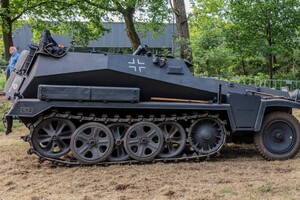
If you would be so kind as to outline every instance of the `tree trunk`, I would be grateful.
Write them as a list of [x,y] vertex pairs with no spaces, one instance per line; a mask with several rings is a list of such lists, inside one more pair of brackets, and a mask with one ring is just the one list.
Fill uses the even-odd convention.
[[242,67],[243,73],[243,75],[248,75],[246,69],[245,61],[243,58],[240,63]]
[[269,71],[269,78],[272,79],[273,77],[273,55],[271,54],[269,54],[268,57],[269,62],[268,63],[269,67],[268,65]]
[[6,62],[7,61],[8,61],[10,57],[10,56],[9,50],[10,46],[13,46],[12,31],[12,20],[10,16],[9,15],[9,0],[0,0],[1,4],[2,12],[1,17],[2,25],[1,23],[2,28],[2,32],[4,47],[5,51],[4,53]]
[[273,64],[276,65],[277,63],[277,59],[275,55],[273,55]]
[[[210,60],[208,59],[206,59],[205,63],[208,70],[210,67]],[[209,70],[206,71],[209,71],[209,74],[207,75],[211,76],[212,74],[211,75]]]
[[271,79],[270,83],[270,87],[272,87],[273,83],[272,84],[273,72],[273,54],[271,52],[273,43],[272,32],[272,25],[270,21],[267,21],[266,32],[267,39],[269,47],[269,51],[267,55],[268,57],[268,64],[269,78]]
[[122,12],[123,17],[124,15],[125,25],[125,29],[128,37],[131,43],[131,45],[133,49],[134,52],[138,47],[141,44],[140,39],[135,28],[134,21],[133,19],[135,10],[134,8],[128,8],[123,11],[125,12]]
[[[3,40],[5,52],[4,51],[5,60],[7,61],[9,60],[11,55],[10,56],[9,49],[12,45],[13,47],[12,31],[12,25],[11,23],[6,26],[10,26],[8,27],[3,27],[2,25],[2,30]],[[4,29],[6,28],[7,30]]]
[[189,34],[188,21],[185,6],[185,2],[182,0],[173,0],[173,4],[172,8],[175,15],[176,20],[176,24],[177,30],[180,46],[180,56],[182,59],[186,59],[191,60],[191,53],[189,50],[188,42],[189,40]]
[[271,53],[267,55],[267,58],[266,58],[268,62],[267,61],[268,69],[269,76],[270,82],[270,87],[274,86],[273,85],[273,80],[272,82],[273,76],[273,56]]

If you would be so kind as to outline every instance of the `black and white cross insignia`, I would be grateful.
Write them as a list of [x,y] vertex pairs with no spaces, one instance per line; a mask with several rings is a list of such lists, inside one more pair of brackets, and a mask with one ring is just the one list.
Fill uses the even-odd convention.
[[133,57],[132,61],[128,62],[129,66],[129,68],[135,69],[133,70],[136,72],[138,71],[141,72],[143,68],[144,70],[146,67],[142,65],[145,65],[145,63],[140,62],[139,59],[136,59],[136,61]]

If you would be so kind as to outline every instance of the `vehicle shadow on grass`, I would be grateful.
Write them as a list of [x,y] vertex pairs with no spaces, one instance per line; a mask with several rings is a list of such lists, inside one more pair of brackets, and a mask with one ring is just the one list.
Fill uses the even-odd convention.
[[214,161],[219,161],[233,159],[261,160],[264,160],[259,153],[255,148],[253,144],[252,145],[246,144],[230,144],[232,143],[228,144],[224,147],[221,150],[218,156],[214,156],[209,160]]
[[[210,161],[216,161],[216,162],[220,161],[224,161],[234,159],[253,160],[265,160],[256,149],[254,145],[255,144],[230,144],[232,143],[228,144],[220,151],[219,155],[210,157]],[[300,153],[299,153],[292,159],[300,159]]]

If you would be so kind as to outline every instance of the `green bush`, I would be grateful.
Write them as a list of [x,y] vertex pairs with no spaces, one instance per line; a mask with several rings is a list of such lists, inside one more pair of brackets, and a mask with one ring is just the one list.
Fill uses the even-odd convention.
[[7,66],[8,64],[8,62],[6,60],[2,59],[0,59],[0,66]]
[[4,88],[6,80],[6,77],[4,73],[0,73],[0,90],[1,92]]

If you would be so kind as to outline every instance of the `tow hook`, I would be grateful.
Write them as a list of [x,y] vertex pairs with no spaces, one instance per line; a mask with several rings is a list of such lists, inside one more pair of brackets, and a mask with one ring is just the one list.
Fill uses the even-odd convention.
[[13,118],[12,116],[8,116],[5,114],[2,119],[4,126],[6,129],[6,130],[5,134],[7,135],[12,132]]

